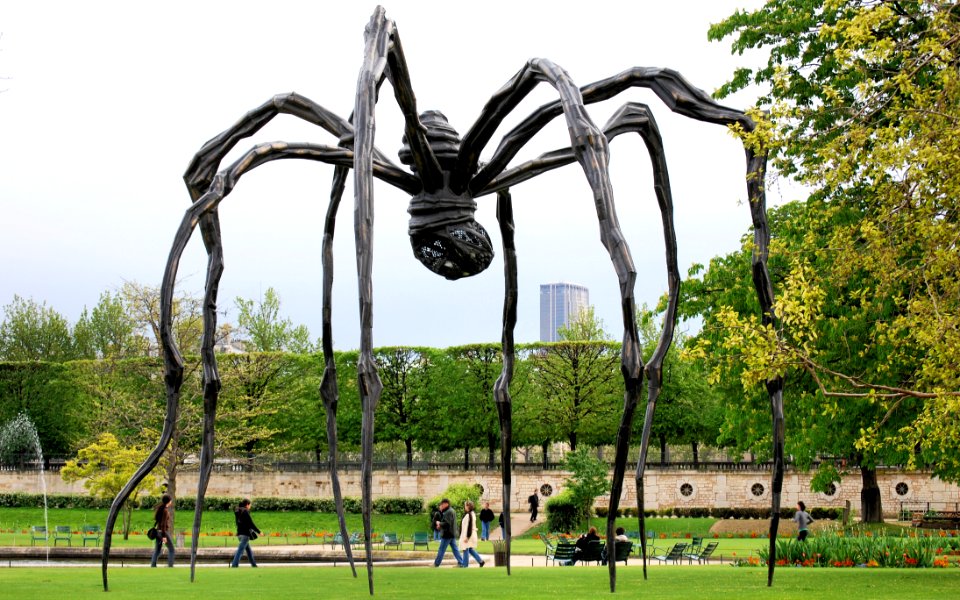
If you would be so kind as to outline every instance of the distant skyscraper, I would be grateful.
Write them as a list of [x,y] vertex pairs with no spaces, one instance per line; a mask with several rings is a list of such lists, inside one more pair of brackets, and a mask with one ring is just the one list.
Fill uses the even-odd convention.
[[557,330],[562,326],[568,325],[581,310],[589,307],[589,290],[584,286],[568,283],[553,283],[540,285],[540,341],[558,341]]

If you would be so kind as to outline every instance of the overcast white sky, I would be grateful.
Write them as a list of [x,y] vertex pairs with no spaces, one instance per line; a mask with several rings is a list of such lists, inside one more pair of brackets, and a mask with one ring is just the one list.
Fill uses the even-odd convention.
[[[0,257],[0,304],[7,305],[15,294],[44,301],[73,320],[105,290],[118,289],[126,279],[158,285],[173,236],[189,200],[180,176],[199,146],[278,92],[296,91],[345,117],[351,112],[363,47],[363,30],[375,6],[374,2],[59,2],[15,0],[0,5],[0,130]],[[485,102],[531,57],[551,58],[581,86],[634,66],[670,66],[710,93],[746,58],[730,56],[728,43],[707,43],[706,28],[739,8],[763,4],[758,0],[606,1],[571,4],[490,0],[470,3],[396,0],[383,4],[399,28],[420,110],[441,109],[462,135],[470,127]],[[285,314],[320,335],[321,234],[332,169],[312,162],[280,161],[249,173],[220,207],[226,264],[219,304],[235,319],[234,297],[256,298],[271,285],[280,293]],[[407,235],[407,196],[377,182],[374,273],[374,343],[444,346],[499,339],[503,288],[500,253],[486,273],[451,283],[427,271],[413,258]],[[582,171],[574,165],[514,187],[520,284],[518,342],[538,339],[539,284],[563,280],[585,285],[608,332],[620,339],[618,281],[599,239],[596,215]],[[599,127],[626,101],[650,102],[663,133],[674,194],[681,269],[735,249],[749,225],[742,147],[725,129],[676,117],[646,90],[633,90],[589,109]],[[613,180],[619,213],[639,271],[637,299],[653,304],[665,288],[664,252],[648,159],[639,138],[623,136],[611,143]],[[358,347],[357,286],[352,224],[352,189],[348,186],[337,232],[334,341],[340,350]],[[327,133],[283,115],[247,144],[276,140],[336,143]],[[391,157],[399,150],[403,123],[389,91],[378,104],[377,146]],[[201,292],[206,255],[197,234],[179,270],[184,287]],[[560,119],[525,148],[515,163],[568,143]],[[487,157],[509,126],[555,95],[543,84],[516,111],[487,148]],[[478,217],[500,249],[493,197],[480,198]],[[742,109],[755,101],[748,93],[725,102]],[[794,199],[772,189],[769,203]]]

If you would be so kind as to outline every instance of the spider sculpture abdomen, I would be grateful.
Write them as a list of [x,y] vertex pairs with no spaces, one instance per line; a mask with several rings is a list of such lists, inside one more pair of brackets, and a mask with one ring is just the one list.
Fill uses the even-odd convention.
[[[420,115],[421,122],[426,128],[426,137],[444,175],[444,188],[434,191],[424,191],[412,198],[408,210],[411,216],[409,223],[409,234],[415,257],[429,270],[450,280],[454,280],[478,274],[489,266],[495,253],[488,232],[473,218],[478,204],[469,193],[457,194],[448,188],[450,171],[455,167],[460,148],[459,136],[443,114],[437,111],[428,111]],[[416,170],[411,149],[404,137],[404,145],[399,154],[401,162]]]

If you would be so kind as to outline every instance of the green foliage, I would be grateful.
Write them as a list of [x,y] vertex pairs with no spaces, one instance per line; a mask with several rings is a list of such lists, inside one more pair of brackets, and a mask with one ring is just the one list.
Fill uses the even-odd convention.
[[[258,512],[315,512],[335,514],[335,504],[333,498],[304,498],[256,497],[252,499]],[[54,494],[46,496],[47,508],[78,508],[105,509],[110,507],[113,497],[87,495]],[[413,497],[381,497],[374,500],[373,509],[376,514],[418,515],[423,513],[423,499]],[[0,508],[23,507],[44,508],[44,494],[12,493],[0,495]],[[204,511],[223,511],[232,512],[242,498],[238,497],[227,497],[207,496],[204,500]],[[193,512],[197,500],[193,497],[184,496],[175,499],[175,509]],[[361,514],[361,499],[354,497],[344,497],[345,513]],[[160,495],[140,495],[138,503],[143,507],[152,507],[160,503]]]
[[74,334],[77,356],[85,358],[127,358],[146,355],[149,348],[149,341],[137,332],[137,322],[127,307],[122,295],[103,292],[98,303],[90,313],[85,308],[74,329]]
[[712,39],[733,38],[733,50],[766,49],[767,63],[740,71],[720,91],[726,94],[754,81],[770,90],[757,104],[768,112],[752,141],[764,144],[779,172],[796,177],[812,189],[806,233],[791,242],[789,272],[781,278],[776,309],[784,325],[781,332],[759,326],[754,320],[726,315],[726,327],[740,332],[737,352],[744,357],[743,380],[756,381],[801,367],[827,401],[820,411],[839,425],[851,411],[862,419],[845,424],[856,433],[855,448],[872,465],[874,456],[899,451],[907,465],[932,465],[938,477],[955,481],[960,477],[957,398],[960,394],[960,300],[956,240],[960,234],[960,171],[954,167],[960,154],[960,23],[955,4],[928,1],[876,2],[865,0],[773,0],[756,10],[740,11],[711,28]]
[[577,498],[568,490],[564,491],[549,498],[546,503],[547,526],[551,532],[560,532],[571,533],[576,531],[584,517],[584,508],[581,500]]
[[471,501],[478,507],[482,493],[482,486],[479,484],[472,484],[456,483],[448,486],[443,493],[430,499],[427,504],[427,511],[430,516],[438,510],[440,503],[443,498],[447,498],[450,502],[451,506],[459,515],[462,511],[466,501]]
[[571,473],[566,483],[564,492],[568,494],[573,502],[579,507],[578,520],[591,517],[593,511],[593,503],[596,497],[604,493],[609,489],[608,474],[608,466],[602,461],[591,455],[587,449],[582,448],[568,453],[565,458],[564,468]]
[[290,318],[281,318],[280,314],[281,300],[274,288],[269,287],[260,301],[256,301],[237,297],[235,303],[239,313],[237,319],[240,334],[246,335],[247,351],[276,352],[285,351],[300,354],[311,353],[317,351],[317,346],[311,342],[308,329],[303,325],[294,326]]
[[70,325],[64,317],[44,302],[39,304],[32,299],[25,299],[15,294],[12,302],[4,307],[4,319],[0,324],[0,360],[9,361],[42,361],[60,362],[76,358],[77,354]]
[[[83,486],[92,496],[104,499],[115,498],[147,457],[148,451],[135,446],[129,447],[122,446],[113,434],[105,432],[99,435],[96,442],[80,450],[76,459],[68,461],[61,470],[61,477],[66,483],[83,479]],[[129,536],[131,512],[134,506],[140,503],[140,497],[158,491],[159,485],[156,474],[147,474],[124,503],[123,522],[124,537]]]
[[594,306],[591,305],[579,311],[573,319],[568,323],[558,328],[557,332],[559,341],[610,341],[609,335],[605,332],[603,320],[596,316]]
[[[803,544],[790,539],[778,539],[776,547],[776,563],[783,566],[850,567],[857,566],[907,568],[927,568],[935,566],[934,560],[940,558],[946,543],[939,537],[925,537],[913,535],[892,536],[881,533],[877,535],[826,532],[809,538]],[[769,560],[769,548],[763,548],[757,552],[765,565]]]
[[532,389],[524,412],[532,415],[553,431],[552,439],[564,440],[575,450],[579,442],[590,444],[605,444],[614,439],[622,410],[623,387],[620,369],[620,347],[618,343],[598,341],[566,341],[551,343],[532,344],[522,347],[527,356]]
[[69,374],[68,363],[37,362],[7,363],[0,362],[0,428],[21,413],[28,417],[37,430],[44,456],[64,455],[75,451],[76,443],[84,437],[87,406]]

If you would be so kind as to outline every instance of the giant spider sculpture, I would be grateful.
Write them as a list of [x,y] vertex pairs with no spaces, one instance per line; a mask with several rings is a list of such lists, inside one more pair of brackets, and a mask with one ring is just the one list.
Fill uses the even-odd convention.
[[[514,332],[518,290],[510,187],[573,161],[580,164],[592,190],[603,242],[618,275],[624,328],[621,369],[624,381],[624,410],[618,431],[606,539],[613,539],[615,518],[623,489],[631,429],[645,373],[649,384],[636,481],[641,539],[645,545],[643,513],[643,477],[652,420],[662,381],[661,368],[675,328],[679,281],[671,194],[664,153],[656,124],[646,105],[626,103],[601,131],[592,121],[584,105],[608,99],[632,87],[650,88],[672,111],[701,121],[753,130],[754,122],[742,112],[721,106],[671,69],[635,68],[578,89],[566,72],[548,60],[532,59],[492,97],[462,141],[440,112],[419,113],[396,27],[378,6],[365,31],[365,51],[352,118],[345,120],[306,98],[293,93],[276,96],[206,143],[193,159],[184,176],[192,201],[175,236],[161,286],[161,342],[164,355],[168,413],[158,445],[116,498],[108,514],[102,559],[103,586],[108,588],[107,569],[113,529],[121,505],[158,462],[171,439],[183,376],[183,361],[172,335],[172,301],[179,259],[198,224],[208,256],[202,349],[204,413],[201,460],[191,551],[191,581],[194,576],[202,506],[213,463],[214,420],[220,384],[214,350],[217,292],[223,264],[218,207],[245,173],[267,162],[280,159],[308,159],[336,166],[323,234],[323,352],[325,367],[320,392],[326,410],[331,480],[343,540],[347,538],[337,467],[336,413],[338,398],[331,333],[332,247],[336,218],[349,169],[353,169],[355,195],[354,218],[359,288],[361,332],[358,377],[362,408],[362,514],[369,591],[373,593],[371,519],[372,455],[374,439],[374,414],[382,389],[373,355],[372,280],[373,177],[406,191],[411,196],[409,232],[414,254],[429,270],[452,280],[473,275],[488,267],[494,254],[488,233],[474,219],[477,198],[495,193],[504,255],[505,293],[502,334],[503,368],[493,391],[501,429],[502,497],[509,558],[512,430],[510,386],[514,363]],[[617,218],[608,168],[608,140],[631,131],[641,136],[650,154],[666,245],[668,296],[665,325],[655,351],[645,364],[640,355],[634,295],[635,268]],[[766,323],[774,322],[772,287],[766,265],[768,239],[763,182],[765,158],[747,147],[747,185],[755,238],[752,275]],[[290,114],[323,128],[338,139],[337,146],[280,142],[257,145],[222,170],[221,161],[239,141],[254,134],[279,113]],[[396,165],[374,147],[374,114],[380,85],[388,79],[405,119],[404,144],[399,157],[412,173]],[[504,118],[542,81],[556,89],[560,100],[539,107],[504,137],[488,163],[480,165],[479,156]],[[774,459],[770,553],[774,557],[783,472],[782,380],[768,381],[774,425]],[[563,114],[570,134],[570,145],[507,170],[508,163],[548,122]],[[616,588],[616,562],[608,561],[610,588]],[[768,585],[772,584],[774,560],[769,560]],[[344,546],[356,577],[351,547]]]

